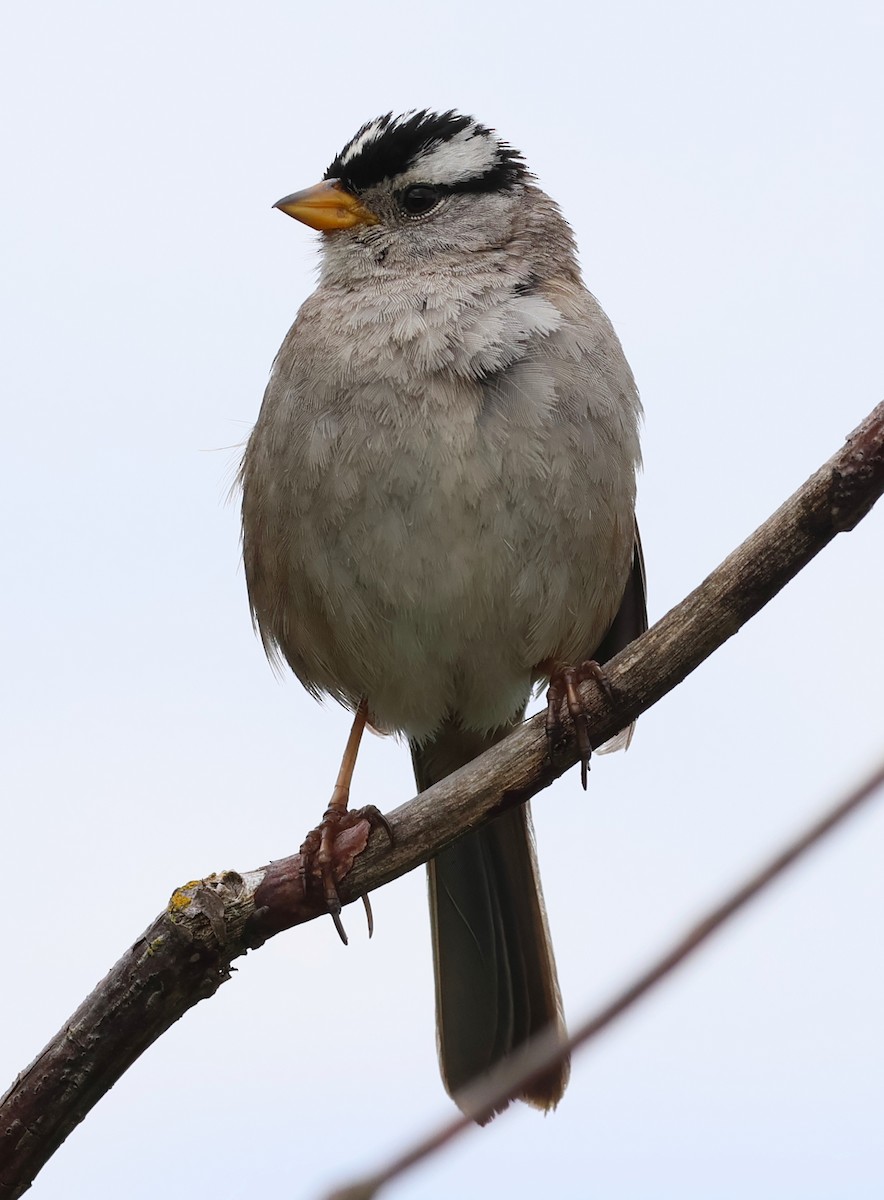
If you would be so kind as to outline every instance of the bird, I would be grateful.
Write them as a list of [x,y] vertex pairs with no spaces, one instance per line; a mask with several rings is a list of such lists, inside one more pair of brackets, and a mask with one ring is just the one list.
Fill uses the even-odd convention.
[[[320,854],[327,869],[339,817],[346,812],[355,754],[364,726],[407,737],[420,792],[466,764],[519,725],[535,688],[564,679],[575,664],[603,663],[647,628],[644,568],[635,515],[641,405],[633,375],[609,318],[583,283],[572,228],[529,170],[523,155],[492,128],[459,111],[422,109],[368,120],[336,155],[319,183],[285,197],[273,207],[320,232],[320,276],[280,347],[241,466],[243,555],[251,615],[270,660],[288,666],[313,696],[334,698],[356,715],[323,830]],[[444,1087],[463,1109],[475,1085],[531,1037],[546,1030],[564,1042],[565,1023],[528,804],[509,809],[446,848],[428,866],[438,1051]],[[565,1053],[560,1063],[513,1097],[545,1111],[558,1105],[571,1070]]]

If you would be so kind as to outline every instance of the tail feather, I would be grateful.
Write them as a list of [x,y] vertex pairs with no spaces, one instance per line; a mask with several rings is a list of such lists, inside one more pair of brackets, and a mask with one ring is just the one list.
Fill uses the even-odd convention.
[[[437,1034],[443,1083],[456,1102],[463,1091],[534,1034],[553,1026],[565,1036],[561,999],[539,878],[529,808],[522,804],[447,848],[429,864],[429,888],[436,985]],[[483,736],[448,723],[427,745],[411,745],[418,787],[423,790],[476,757],[511,731],[507,727]],[[518,1098],[544,1110],[554,1107],[563,1096],[570,1068],[566,1061],[532,1083]]]

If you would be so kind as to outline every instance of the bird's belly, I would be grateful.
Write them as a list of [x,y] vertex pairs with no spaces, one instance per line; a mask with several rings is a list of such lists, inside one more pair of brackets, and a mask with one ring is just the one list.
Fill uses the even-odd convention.
[[554,658],[572,662],[592,652],[613,618],[625,581],[631,547],[631,498],[606,495],[585,486],[558,494],[550,480],[563,476],[535,448],[521,459],[516,445],[503,450],[480,435],[447,443],[439,430],[423,428],[413,439],[366,437],[351,452],[339,444],[334,469],[299,476],[294,513],[280,514],[289,524],[283,541],[288,548],[274,592],[289,598],[271,635],[304,683],[354,705],[365,695],[376,723],[419,737],[432,731],[447,714],[455,713],[466,726],[483,729],[504,723],[523,708],[540,664]]

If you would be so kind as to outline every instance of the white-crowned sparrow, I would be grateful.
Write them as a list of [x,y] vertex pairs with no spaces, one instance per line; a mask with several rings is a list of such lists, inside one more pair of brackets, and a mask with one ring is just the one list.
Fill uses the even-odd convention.
[[[364,125],[331,164],[322,183],[279,201],[277,208],[323,232],[321,277],[280,348],[242,466],[244,554],[250,604],[268,655],[284,659],[311,693],[330,695],[358,713],[354,746],[364,717],[381,730],[401,731],[410,739],[418,787],[425,789],[503,737],[522,718],[532,686],[566,664],[610,657],[646,626],[643,573],[634,519],[640,404],[632,375],[608,318],[582,283],[571,231],[554,202],[535,185],[519,152],[467,115],[423,111],[379,118]],[[516,1046],[549,1024],[563,1030],[561,1003],[526,804],[447,848],[429,867],[439,1050],[444,1083],[454,1097]],[[565,1064],[527,1089],[521,1098],[545,1110],[558,1103],[568,1078]],[[336,800],[346,804],[346,778]]]

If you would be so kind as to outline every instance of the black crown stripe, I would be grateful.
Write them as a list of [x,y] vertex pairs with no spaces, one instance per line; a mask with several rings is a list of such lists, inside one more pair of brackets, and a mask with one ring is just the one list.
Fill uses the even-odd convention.
[[[401,174],[412,166],[423,153],[450,140],[469,127],[479,136],[494,138],[493,131],[481,125],[469,117],[450,110],[440,114],[423,110],[403,118],[396,119],[392,112],[363,125],[330,165],[324,175],[325,179],[339,179],[348,190],[357,194]],[[446,186],[444,190],[462,192],[499,190],[511,187],[527,177],[527,169],[520,153],[504,142],[497,140],[497,154],[493,166],[481,175]],[[376,126],[376,133],[349,161],[345,162],[349,150],[372,126]]]

